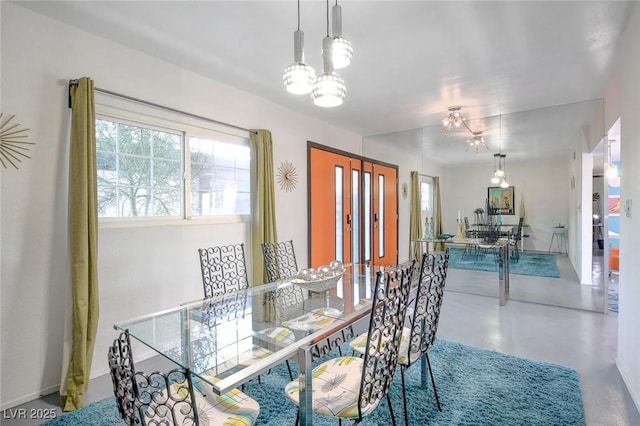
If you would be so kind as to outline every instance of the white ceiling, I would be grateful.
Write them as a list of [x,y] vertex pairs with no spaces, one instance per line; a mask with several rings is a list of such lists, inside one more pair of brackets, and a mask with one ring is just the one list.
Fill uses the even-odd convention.
[[[509,114],[578,102],[577,113],[569,107],[562,110],[574,127],[561,131],[577,133],[588,117],[584,101],[601,98],[613,74],[613,58],[634,2],[602,1],[448,1],[340,1],[343,11],[343,33],[354,45],[353,63],[339,72],[347,83],[347,99],[341,107],[325,109],[314,106],[308,96],[292,96],[282,87],[282,72],[293,60],[293,32],[296,28],[297,7],[295,1],[19,1],[20,5],[162,59],[308,115],[365,136],[426,127],[425,138],[445,157],[473,159],[473,155],[462,156],[452,137],[444,139],[438,126],[450,105],[461,105],[474,130],[484,130],[493,152],[499,148],[499,118],[502,114],[502,150],[515,157],[533,154],[568,153],[569,148],[554,133],[560,125],[555,120],[567,118],[551,109],[539,119],[519,122],[515,118],[532,117],[526,114]],[[301,28],[305,33],[305,60],[319,72],[321,64],[321,40],[326,34],[326,2],[303,0],[301,4]],[[465,135],[459,138],[464,148]],[[508,139],[512,134],[524,137]]]

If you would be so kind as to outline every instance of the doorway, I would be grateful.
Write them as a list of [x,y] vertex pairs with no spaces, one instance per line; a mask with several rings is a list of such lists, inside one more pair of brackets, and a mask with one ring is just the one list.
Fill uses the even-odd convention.
[[386,164],[308,142],[309,180],[309,258],[311,267],[317,267],[337,259],[345,263],[372,263],[378,265],[396,264],[398,260],[398,166]]

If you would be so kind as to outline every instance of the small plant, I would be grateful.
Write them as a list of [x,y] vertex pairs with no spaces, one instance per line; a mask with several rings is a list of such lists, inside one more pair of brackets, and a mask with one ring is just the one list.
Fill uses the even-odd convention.
[[474,212],[476,214],[482,214],[484,213],[484,209],[480,207],[480,208],[475,209]]

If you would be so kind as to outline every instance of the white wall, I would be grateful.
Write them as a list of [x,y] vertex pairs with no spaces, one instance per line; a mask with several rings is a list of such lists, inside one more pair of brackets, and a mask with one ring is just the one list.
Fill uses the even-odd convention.
[[[525,250],[548,251],[554,225],[568,223],[569,175],[567,161],[560,159],[541,161],[511,162],[507,159],[508,181],[515,191],[515,216],[502,215],[503,223],[517,224],[519,217],[520,200],[524,195],[525,207],[525,222],[530,227],[524,228],[523,233],[531,235],[524,239]],[[474,216],[473,211],[479,207],[485,208],[488,187],[493,186],[490,182],[493,172],[493,160],[484,165],[444,166],[441,180],[442,194],[442,207],[444,232],[456,234],[457,210],[464,210],[464,214],[473,224]]]
[[[294,239],[299,263],[307,265],[306,164],[306,140],[361,154],[362,137],[347,132],[114,43],[62,24],[7,2],[1,2],[2,68],[2,112],[14,114],[30,131],[30,139],[36,143],[31,152],[33,159],[25,161],[19,170],[3,170],[1,184],[1,278],[2,282],[0,367],[2,371],[0,399],[2,409],[57,389],[60,373],[66,290],[69,282],[68,199],[68,136],[69,116],[66,81],[71,78],[90,76],[99,87],[249,128],[266,128],[272,131],[274,142],[274,164],[289,160],[297,167],[300,180],[297,189],[289,194],[276,188],[277,220],[280,240]],[[107,372],[106,349],[114,337],[113,322],[166,308],[202,296],[196,248],[204,246],[246,241],[248,229],[246,224],[216,225],[182,225],[133,228],[99,228],[99,268],[101,311],[93,370],[93,376]]]
[[622,212],[620,217],[621,221],[618,334],[618,350],[617,365],[636,405],[640,410],[640,339],[637,334],[640,329],[640,286],[637,281],[640,274],[640,263],[637,258],[640,251],[640,227],[637,222],[640,217],[640,125],[638,118],[640,112],[640,50],[638,46],[640,38],[640,7],[636,5],[627,24],[621,49],[618,53],[618,72],[610,86],[605,99],[605,128],[609,129],[620,116],[621,120],[621,202],[623,207],[628,201],[632,201],[632,213],[630,218]]

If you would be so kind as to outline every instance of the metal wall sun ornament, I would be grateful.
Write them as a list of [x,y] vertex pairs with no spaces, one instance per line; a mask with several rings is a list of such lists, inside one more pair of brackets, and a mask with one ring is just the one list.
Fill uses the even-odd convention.
[[29,136],[25,133],[30,129],[26,128],[19,128],[20,124],[17,123],[9,125],[15,116],[16,115],[12,115],[2,123],[3,113],[0,113],[0,162],[5,169],[8,167],[6,162],[10,163],[14,168],[18,169],[16,162],[20,162],[22,161],[20,157],[31,158],[30,156],[25,153],[30,149],[26,145],[33,145],[33,143],[22,139]]
[[281,188],[287,192],[292,192],[296,187],[298,180],[297,171],[294,165],[287,161],[282,163],[278,168],[277,173],[278,184],[279,184]]

